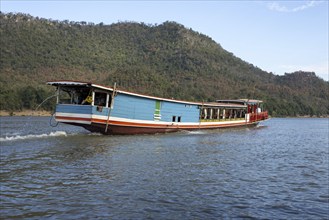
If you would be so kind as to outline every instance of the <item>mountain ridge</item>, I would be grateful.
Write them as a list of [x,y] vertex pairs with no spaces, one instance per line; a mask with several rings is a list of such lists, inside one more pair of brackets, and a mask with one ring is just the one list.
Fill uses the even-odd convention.
[[[1,46],[0,69],[1,79],[0,110],[16,110],[34,107],[53,91],[44,82],[58,79],[91,81],[95,83],[112,86],[114,82],[122,89],[145,94],[169,98],[173,97],[192,101],[241,98],[255,98],[264,100],[271,115],[275,116],[322,115],[329,115],[328,96],[329,84],[312,73],[299,71],[281,76],[266,72],[235,56],[209,37],[205,35],[186,28],[180,24],[168,21],[158,25],[147,25],[143,23],[131,22],[122,22],[108,25],[83,22],[57,21],[34,17],[24,14],[1,14],[0,42]],[[54,103],[43,106],[47,109],[51,109]]]

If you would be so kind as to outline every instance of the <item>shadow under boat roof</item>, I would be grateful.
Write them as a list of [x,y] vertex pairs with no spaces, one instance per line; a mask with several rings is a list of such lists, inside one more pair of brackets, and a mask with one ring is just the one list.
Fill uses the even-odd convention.
[[263,103],[263,101],[262,100],[248,99],[239,99],[235,100],[216,100],[217,103],[230,104],[238,104],[242,105],[251,104],[256,104]]
[[[246,107],[247,104],[256,104],[261,103],[264,101],[258,100],[247,99],[229,100],[216,100],[216,102],[199,102],[187,101],[172,99],[163,98],[159,97],[151,96],[135,93],[130,92],[122,90],[116,90],[116,92],[131,95],[147,98],[156,99],[156,100],[173,102],[177,103],[190,104],[194,104],[207,107],[223,107],[238,108],[242,108]],[[68,87],[78,87],[95,88],[107,91],[113,91],[113,88],[99,85],[88,82],[72,81],[67,80],[65,81],[51,81],[46,83],[49,85],[60,87],[61,86]]]

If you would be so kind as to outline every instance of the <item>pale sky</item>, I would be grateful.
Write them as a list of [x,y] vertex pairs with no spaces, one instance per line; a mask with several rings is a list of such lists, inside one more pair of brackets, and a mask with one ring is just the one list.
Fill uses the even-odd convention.
[[81,21],[110,24],[120,21],[128,21],[143,22],[147,24],[160,24],[166,21],[174,21],[210,37],[225,49],[231,52],[236,56],[266,71],[279,75],[299,70],[312,71],[322,78],[328,81],[329,40],[328,33],[328,13],[329,9],[328,0],[320,1],[186,1],[67,1],[30,1],[0,0],[1,12],[20,12],[44,18],[59,20]]

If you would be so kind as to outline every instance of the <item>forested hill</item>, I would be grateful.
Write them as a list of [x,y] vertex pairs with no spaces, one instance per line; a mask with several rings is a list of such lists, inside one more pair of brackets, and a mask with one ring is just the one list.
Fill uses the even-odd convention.
[[[26,108],[34,108],[45,98],[54,93],[54,88],[45,85],[45,81],[63,79],[89,81],[105,85],[112,86],[115,81],[120,89],[157,96],[195,101],[212,101],[218,99],[252,98],[265,100],[268,110],[272,116],[318,115],[329,115],[328,97],[329,84],[312,73],[299,72],[278,76],[261,70],[253,65],[242,60],[224,49],[217,43],[210,38],[174,22],[168,22],[158,25],[150,25],[142,23],[124,22],[108,25],[83,22],[59,21],[48,20],[23,14],[1,13],[0,18],[1,25],[0,30],[1,51],[0,64],[0,98],[1,110],[18,110]],[[49,103],[45,108],[50,109],[54,103]]]

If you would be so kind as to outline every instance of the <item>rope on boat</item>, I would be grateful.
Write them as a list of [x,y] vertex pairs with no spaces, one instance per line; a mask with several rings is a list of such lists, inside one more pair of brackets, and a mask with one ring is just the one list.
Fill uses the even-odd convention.
[[39,107],[41,107],[42,104],[43,104],[50,99],[57,96],[57,90],[55,94],[48,97],[44,100],[43,100],[41,104],[38,105],[37,108],[34,109],[33,112],[37,111]]
[[55,119],[55,113],[56,112],[54,112],[51,117],[49,123],[51,127],[57,127],[59,123],[60,122],[58,122],[55,120],[56,124],[55,122],[55,124],[52,123],[53,119]]
[[[34,114],[34,112],[38,110],[45,102],[54,97],[57,97],[58,96],[58,92],[56,90],[55,94],[48,97],[41,102],[32,112],[32,117]],[[56,124],[52,124],[52,121],[55,115],[55,113],[53,113],[51,118],[50,119],[50,126],[55,127],[58,125],[58,121]]]

